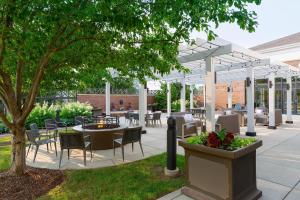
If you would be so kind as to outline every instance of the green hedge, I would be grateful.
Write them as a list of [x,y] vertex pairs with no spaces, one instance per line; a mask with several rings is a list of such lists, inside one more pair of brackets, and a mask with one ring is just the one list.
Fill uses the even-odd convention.
[[60,109],[60,119],[68,125],[74,125],[74,118],[77,116],[91,116],[92,114],[92,106],[87,103],[83,103],[76,102],[72,103],[63,104]]
[[[54,119],[56,116],[56,111],[60,109],[60,119],[68,125],[74,125],[74,118],[77,116],[91,116],[92,114],[92,106],[86,103],[73,102],[71,103],[66,103],[59,105],[55,105],[51,104],[50,106],[46,103],[40,104],[36,104],[36,105],[29,115],[26,121],[25,125],[28,130],[31,123],[35,123],[41,128],[45,127],[44,126],[44,121],[47,119]],[[9,131],[7,127],[0,121],[0,134],[2,133],[6,133]]]

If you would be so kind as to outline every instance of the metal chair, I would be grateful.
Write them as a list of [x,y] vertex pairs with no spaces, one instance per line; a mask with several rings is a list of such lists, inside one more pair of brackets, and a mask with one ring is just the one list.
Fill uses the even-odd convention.
[[134,142],[139,142],[140,147],[142,152],[143,157],[144,156],[143,147],[142,149],[141,139],[142,127],[135,127],[131,128],[126,128],[121,138],[115,139],[114,139],[113,143],[114,155],[115,157],[115,144],[121,145],[122,153],[122,157],[124,162],[124,145],[131,143],[132,143],[132,152],[134,148]]
[[148,119],[152,122],[152,125],[156,125],[158,121],[160,124],[160,126],[162,126],[161,117],[161,111],[157,111],[153,113],[152,118]]
[[68,150],[68,160],[70,156],[70,149],[78,149],[83,150],[84,162],[85,167],[86,165],[86,150],[89,149],[91,154],[91,160],[92,158],[92,150],[91,146],[90,137],[89,135],[84,136],[83,134],[79,133],[60,133],[59,136],[60,140],[61,150],[59,163],[59,167],[60,169],[63,154],[63,150],[66,149]]
[[26,157],[28,156],[31,146],[36,146],[36,148],[34,156],[33,162],[35,162],[36,157],[39,146],[47,144],[47,152],[48,150],[48,144],[54,143],[55,151],[57,157],[57,153],[56,140],[49,138],[49,136],[48,135],[48,139],[41,139],[41,134],[39,133],[39,129],[37,129],[37,125],[36,124],[32,124],[30,125],[31,129],[32,130],[26,131],[26,134],[29,142],[29,146],[27,152]]
[[[60,129],[65,129],[65,132],[67,132],[67,125],[65,123],[56,121],[55,119],[46,119],[45,122],[46,134],[47,134],[51,137],[53,137],[56,141],[57,139],[57,135]],[[50,133],[53,132],[52,134]]]

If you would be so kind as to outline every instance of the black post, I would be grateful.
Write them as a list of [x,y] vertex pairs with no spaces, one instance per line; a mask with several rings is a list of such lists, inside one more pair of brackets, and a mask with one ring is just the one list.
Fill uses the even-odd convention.
[[167,122],[168,126],[167,135],[167,166],[165,170],[165,174],[169,176],[174,176],[178,175],[179,170],[178,169],[176,166],[176,153],[177,155],[176,149],[177,145],[176,132],[176,121],[174,117],[169,117]]

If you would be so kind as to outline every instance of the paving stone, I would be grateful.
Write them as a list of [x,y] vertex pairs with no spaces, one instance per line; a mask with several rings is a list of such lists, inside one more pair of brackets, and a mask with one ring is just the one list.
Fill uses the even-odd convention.
[[292,190],[284,200],[299,200],[300,198],[300,190],[295,189],[293,190]]
[[258,189],[262,191],[262,198],[261,196],[260,200],[282,200],[287,193],[291,190],[291,188],[277,184],[267,181],[260,179],[258,179],[257,182]]

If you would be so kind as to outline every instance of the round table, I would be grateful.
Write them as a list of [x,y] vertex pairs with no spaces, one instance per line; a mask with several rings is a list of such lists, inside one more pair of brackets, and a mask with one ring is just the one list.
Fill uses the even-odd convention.
[[101,150],[112,149],[113,147],[113,140],[119,137],[121,137],[124,131],[127,127],[123,126],[117,127],[119,128],[105,129],[92,129],[82,128],[82,125],[78,125],[73,127],[73,130],[77,132],[83,133],[85,135],[90,135],[91,139],[92,150]]

